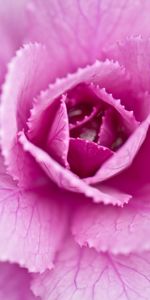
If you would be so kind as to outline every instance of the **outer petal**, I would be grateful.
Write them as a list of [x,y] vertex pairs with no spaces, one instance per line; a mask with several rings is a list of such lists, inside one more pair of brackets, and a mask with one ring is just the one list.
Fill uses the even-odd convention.
[[115,129],[115,125],[113,121],[113,116],[114,112],[110,107],[105,113],[102,118],[102,122],[100,128],[98,136],[98,144],[104,145],[106,147],[110,148],[110,147],[113,143],[117,137],[117,134]]
[[81,193],[88,197],[91,197],[94,201],[95,202],[102,202],[106,204],[112,203],[110,204],[116,205],[123,206],[123,204],[128,202],[130,200],[131,196],[129,194],[119,193],[121,192],[101,186],[100,185],[99,189],[88,185],[82,180],[77,176],[74,174],[69,170],[64,168],[58,163],[50,157],[47,153],[30,142],[28,140],[22,131],[19,134],[19,139],[25,151],[29,152],[35,159],[43,169],[52,181],[53,180],[60,188],[64,188],[70,191],[76,192],[77,193]]
[[141,253],[141,252],[146,250],[150,250],[150,242],[149,238],[150,232],[150,204],[149,200],[150,188],[150,184],[149,186],[145,186],[145,188],[136,194],[130,203],[122,209],[117,207],[107,206],[103,206],[89,205],[82,207],[78,208],[74,218],[72,231],[74,235],[76,240],[81,246],[88,244],[89,247],[94,247],[98,251],[108,251],[111,253],[117,254],[121,253],[124,254],[128,254],[131,252]]
[[26,8],[28,1],[29,0],[22,0],[18,1],[12,0],[6,0],[5,2],[1,0],[0,3],[0,39],[1,43],[0,52],[0,83],[3,79],[6,71],[6,66],[11,57],[13,56],[18,47],[20,47],[27,34],[28,24],[27,19]]
[[31,0],[31,5],[30,7],[33,32],[33,39],[44,42],[48,47],[52,56],[50,57],[56,64],[56,74],[63,75],[69,71],[73,71],[80,66],[84,66],[88,63],[93,63],[96,58],[100,58],[103,47],[111,44],[117,40],[123,39],[127,36],[135,34],[141,34],[147,37],[150,33],[149,24],[149,13],[150,5],[149,0],[141,1],[143,0],[120,0],[119,2],[115,0],[78,0],[73,2],[70,0],[44,0]]
[[24,269],[15,264],[5,263],[0,263],[0,300],[21,300],[19,299],[26,300],[34,300],[38,299],[38,298],[34,296],[30,289],[31,274],[30,276],[26,269]]
[[105,57],[119,61],[120,64],[124,66],[127,71],[130,75],[131,79],[129,84],[134,95],[134,101],[131,101],[130,97],[126,97],[125,101],[125,105],[129,107],[129,109],[133,109],[138,120],[142,120],[146,118],[146,117],[150,112],[150,97],[146,94],[143,93],[147,90],[150,94],[150,69],[149,67],[150,63],[150,59],[149,55],[150,51],[150,39],[143,39],[140,37],[129,38],[122,42],[123,43],[118,43],[113,47],[106,51],[104,57]]
[[133,254],[129,256],[113,256],[106,254],[100,254],[93,250],[86,248],[81,248],[72,242],[65,244],[57,259],[55,269],[50,272],[46,272],[36,278],[33,284],[33,290],[36,295],[40,295],[43,300],[51,300],[55,299],[60,300],[76,300],[80,299],[89,300],[97,300],[101,299],[106,300],[114,300],[118,299],[123,300],[149,300],[150,290],[150,253],[144,253],[139,255]]
[[[32,105],[33,97],[42,90],[41,89],[46,87],[50,79],[49,62],[49,56],[46,50],[43,46],[36,44],[29,44],[22,49],[18,51],[15,58],[11,61],[6,79],[3,90],[1,101],[1,139],[2,151],[5,158],[5,161],[9,168],[10,173],[14,175],[15,179],[19,177],[12,169],[13,168],[12,164],[16,159],[15,153],[16,143],[16,137],[18,129],[22,129],[26,126],[26,122],[29,115],[29,111]],[[10,121],[12,122],[8,122],[8,116]]]
[[[66,206],[65,208],[62,200],[61,202],[60,195],[56,191],[51,188],[44,185],[38,188],[25,190],[18,188],[7,174],[1,167],[0,181],[1,182],[0,189],[0,260],[5,261],[16,262],[23,266],[26,266],[31,272],[42,272],[47,268],[51,268],[53,265],[53,261],[56,252],[59,248],[66,229],[67,213]],[[61,224],[59,223],[61,218]]]

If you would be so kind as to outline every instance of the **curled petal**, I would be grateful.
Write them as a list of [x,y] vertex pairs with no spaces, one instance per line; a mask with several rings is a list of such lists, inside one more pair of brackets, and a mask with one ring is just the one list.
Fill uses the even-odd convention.
[[106,88],[100,89],[99,85],[96,86],[92,83],[90,86],[93,91],[99,98],[100,99],[114,108],[119,114],[120,115],[123,122],[124,127],[128,130],[129,133],[131,133],[138,127],[139,123],[140,122],[137,122],[134,116],[134,113],[135,112],[126,110],[124,106],[122,105],[120,100],[118,99],[114,99],[112,95],[107,93],[105,89]]
[[0,6],[0,39],[1,43],[0,52],[0,84],[3,80],[6,72],[6,68],[7,64],[11,58],[15,53],[15,52],[22,44],[27,36],[28,25],[27,14],[26,10],[27,6],[28,0],[22,0],[17,2],[14,0],[6,0],[5,2],[1,1]]
[[69,124],[70,130],[76,129],[82,126],[91,120],[92,120],[92,119],[98,112],[99,107],[93,106],[91,113],[89,115],[85,115],[83,119],[80,120],[73,123],[71,123]]
[[23,132],[19,132],[19,139],[25,151],[29,152],[43,169],[52,181],[54,181],[60,187],[77,193],[81,193],[86,196],[92,198],[94,202],[102,202],[106,204],[112,203],[110,204],[116,205],[123,206],[123,204],[128,202],[129,201],[131,197],[129,194],[125,194],[121,193],[118,191],[113,191],[113,189],[110,190],[105,187],[95,188],[87,184],[77,176],[71,172],[71,171],[64,168],[49,156],[46,152],[29,142]]
[[103,117],[102,118],[102,122],[100,128],[100,130],[98,136],[98,144],[108,147],[112,147],[111,146],[116,138],[117,138],[116,134],[116,130],[115,126],[113,122],[113,114],[114,114],[112,110],[111,109],[107,109],[109,110],[106,110]]
[[61,101],[60,105],[57,111],[48,133],[48,136],[46,146],[47,152],[63,165],[68,168],[68,163],[67,158],[69,146],[69,126],[67,112],[66,106],[64,98],[62,98]]
[[[20,264],[22,266],[26,267],[32,272],[43,272],[45,269],[53,267],[53,260],[58,249],[66,232],[67,216],[67,208],[64,206],[63,201],[59,201],[61,196],[49,185],[42,184],[35,188],[26,189],[18,188],[14,182],[6,173],[1,160],[0,187],[0,261],[7,261]],[[61,219],[61,227],[60,224],[60,217]]]
[[[27,118],[29,117],[30,109],[32,106],[33,97],[39,93],[41,89],[46,87],[50,78],[49,73],[49,56],[47,51],[44,46],[37,44],[28,44],[23,48],[18,51],[16,55],[12,60],[9,65],[8,72],[3,89],[1,100],[1,108],[0,112],[1,120],[1,140],[2,152],[4,156],[6,163],[10,172],[15,178],[20,177],[15,172],[12,165],[16,159],[14,148],[16,143],[16,138],[18,130],[26,127]],[[12,121],[8,123],[8,117]]]
[[[93,65],[90,65],[82,69],[78,69],[77,73],[69,74],[63,79],[57,79],[55,83],[50,85],[46,91],[42,92],[40,96],[36,100],[31,111],[31,115],[28,122],[29,130],[29,137],[33,140],[37,138],[42,124],[46,124],[44,120],[49,118],[49,114],[50,108],[55,100],[59,97],[79,84],[82,83],[88,84],[92,82],[98,84],[101,88],[105,87],[108,91],[112,92],[117,96],[122,94],[123,89],[127,87],[127,83],[128,81],[126,77],[124,69],[120,68],[119,64],[111,61],[106,60],[105,62],[96,61]],[[120,90],[120,86],[123,88]]]

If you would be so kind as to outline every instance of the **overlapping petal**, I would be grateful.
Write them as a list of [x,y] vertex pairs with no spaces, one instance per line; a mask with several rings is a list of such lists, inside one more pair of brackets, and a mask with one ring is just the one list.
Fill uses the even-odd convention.
[[31,154],[46,173],[50,179],[56,183],[61,188],[78,193],[81,193],[86,196],[92,198],[94,202],[102,202],[106,204],[112,203],[110,204],[122,206],[129,201],[133,197],[129,194],[123,193],[117,190],[109,189],[109,187],[103,187],[102,184],[99,188],[95,188],[85,183],[84,181],[67,169],[65,169],[58,163],[53,159],[44,151],[30,142],[26,137],[24,133],[20,131],[19,136],[19,140],[23,147],[23,149]]
[[135,157],[140,149],[146,138],[150,123],[150,116],[148,116],[146,120],[142,122],[138,128],[135,131],[128,139],[122,147],[108,160],[102,166],[93,177],[86,178],[85,181],[88,183],[92,183],[92,184],[103,181],[110,178],[115,175],[121,172],[131,165]]
[[67,241],[57,257],[55,268],[54,270],[46,272],[36,278],[33,284],[33,290],[36,295],[40,295],[43,300],[51,300],[55,299],[60,300],[75,300],[79,299],[90,300],[97,300],[101,299],[106,300],[117,300],[115,299],[128,300],[130,299],[135,300],[149,300],[150,288],[150,276],[149,271],[150,257],[150,253],[136,254],[132,254],[128,256],[115,256],[107,254],[98,253],[94,250],[83,247],[82,249],[71,241]]
[[150,185],[146,185],[141,191],[137,191],[133,198],[128,205],[123,208],[124,209],[110,206],[107,207],[105,206],[88,205],[83,207],[79,207],[73,221],[73,226],[72,230],[76,240],[81,246],[88,244],[89,247],[93,247],[98,251],[107,251],[110,253],[118,254],[120,253],[124,254],[128,254],[132,252],[140,253],[144,251],[150,250],[150,243],[149,239],[150,231],[150,205],[149,201]]
[[67,73],[75,71],[79,66],[85,67],[88,63],[93,63],[96,59],[101,57],[102,49],[109,46],[118,40],[122,40],[127,36],[141,34],[146,37],[150,35],[149,22],[149,13],[150,5],[149,0],[141,1],[143,0],[120,0],[119,2],[115,0],[89,0],[88,2],[85,0],[78,0],[73,2],[70,0],[44,0],[31,0],[30,11],[31,16],[30,21],[32,25],[32,38],[46,44],[50,51],[52,62],[55,61],[56,73],[57,76],[62,76]]
[[[17,159],[16,155],[17,149],[17,133],[19,129],[26,128],[26,123],[30,113],[30,108],[32,107],[33,97],[39,93],[41,89],[46,87],[50,79],[49,62],[49,56],[45,47],[37,44],[30,44],[19,50],[9,65],[8,73],[3,88],[1,99],[1,115],[0,113],[1,121],[0,120],[1,128],[1,141],[2,151],[5,158],[5,161],[11,174],[14,178],[19,179],[19,174],[17,174],[17,168],[14,169],[14,165]],[[12,121],[8,123],[8,119]]]
[[150,95],[149,97],[150,89],[150,68],[149,70],[150,60],[149,54],[150,50],[150,39],[145,39],[141,37],[133,37],[131,38],[125,39],[125,41],[116,44],[108,49],[104,53],[104,57],[116,60],[123,66],[124,66],[126,70],[130,75],[131,80],[130,81],[131,90],[134,95],[134,99],[135,100],[131,101],[130,97],[126,97],[125,101],[125,105],[130,109],[132,108],[138,120],[144,120],[150,112]]
[[68,156],[68,160],[71,168],[73,172],[80,175],[81,179],[83,177],[92,176],[100,167],[103,163],[113,155],[113,152],[109,149],[105,147],[96,144],[96,143],[82,139],[78,138],[71,138],[70,141],[69,151]]
[[52,119],[52,123],[49,119],[49,121],[51,125],[49,130],[47,139],[46,144],[46,149],[49,154],[55,159],[59,162],[66,167],[68,167],[68,163],[67,158],[69,146],[69,123],[67,114],[67,110],[65,102],[66,97],[64,95],[61,100],[59,104],[59,106],[56,113]]
[[[126,74],[124,69],[119,67],[121,66],[117,62],[115,63],[112,61],[107,60],[104,62],[96,61],[93,65],[89,65],[85,68],[81,68],[76,72],[72,74],[69,74],[65,77],[61,79],[57,79],[55,83],[50,85],[48,89],[41,93],[40,97],[37,97],[36,101],[33,106],[33,108],[31,112],[31,116],[28,123],[29,125],[29,135],[30,139],[35,140],[39,135],[41,136],[43,131],[47,125],[44,120],[49,118],[49,112],[52,105],[55,100],[62,95],[73,88],[80,84],[80,83],[89,84],[92,82],[96,84],[99,84],[100,88],[105,87],[106,91],[113,93],[114,96],[122,98],[121,96],[127,88],[128,86],[129,77]],[[43,125],[41,129],[41,124]]]
[[[18,188],[9,176],[7,175],[1,160],[0,187],[0,260],[5,261],[16,262],[23,266],[27,267],[31,272],[43,272],[45,269],[53,267],[53,262],[56,252],[59,248],[62,240],[66,232],[67,212],[67,208],[64,206],[62,198],[54,188],[41,183],[38,188],[24,189]],[[60,224],[60,218],[61,220],[61,227]]]

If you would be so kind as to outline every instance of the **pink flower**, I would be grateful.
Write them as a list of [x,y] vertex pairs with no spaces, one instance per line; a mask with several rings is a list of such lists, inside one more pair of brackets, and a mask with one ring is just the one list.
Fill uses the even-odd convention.
[[[150,65],[149,14],[150,4],[148,0],[121,1],[95,0],[84,1],[56,0],[20,1],[20,4],[8,0],[0,7],[0,17],[1,21],[0,36],[3,42],[0,51],[0,63],[1,69],[0,78],[2,85],[0,113],[1,158],[0,215],[0,299],[15,300],[25,299],[62,300],[142,300],[150,300],[150,175],[149,161],[150,141]],[[8,68],[5,80],[6,64]]]

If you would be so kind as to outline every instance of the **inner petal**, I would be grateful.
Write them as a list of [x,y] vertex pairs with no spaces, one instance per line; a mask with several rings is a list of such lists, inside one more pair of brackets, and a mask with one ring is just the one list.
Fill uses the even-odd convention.
[[60,163],[64,166],[68,168],[68,163],[67,159],[69,144],[69,127],[67,111],[65,102],[66,100],[66,96],[62,96],[61,101],[60,99],[60,104],[57,111],[52,124],[49,130],[48,136],[47,138],[46,149],[49,154]]
[[82,102],[68,109],[68,113],[69,121],[70,124],[75,125],[78,123],[76,122],[81,122],[85,117],[85,116],[89,117],[87,116],[91,115],[92,111],[92,105],[90,103]]
[[98,144],[108,147],[111,147],[116,138],[116,132],[115,123],[116,123],[114,118],[114,114],[113,110],[109,108],[110,109],[107,109],[102,117],[102,122],[100,128],[100,130],[98,136]]
[[107,93],[105,89],[104,88],[102,89],[97,85],[91,84],[90,86],[92,90],[96,95],[102,101],[109,106],[114,108],[115,111],[118,112],[118,113],[120,117],[121,123],[123,123],[125,129],[128,134],[130,134],[134,132],[137,128],[139,125],[139,123],[135,118],[133,111],[130,111],[126,110],[124,106],[122,105],[120,100],[118,99],[114,99],[112,95]]
[[70,138],[70,142],[68,156],[68,161],[70,165],[71,170],[81,178],[84,178],[89,176],[93,176],[96,172],[107,159],[113,155],[112,151],[105,147],[100,146],[93,142],[88,140],[77,138]]
[[85,123],[87,124],[82,124],[82,126],[77,127],[70,131],[70,136],[74,138],[78,138],[78,137],[82,139],[91,141],[96,142],[97,142],[98,134],[100,126],[100,119],[96,118],[95,118]]
[[102,118],[102,122],[98,136],[98,144],[105,146],[115,151],[117,150],[122,146],[129,136],[129,135],[123,125],[121,120],[115,110],[110,107],[110,108],[106,110]]

